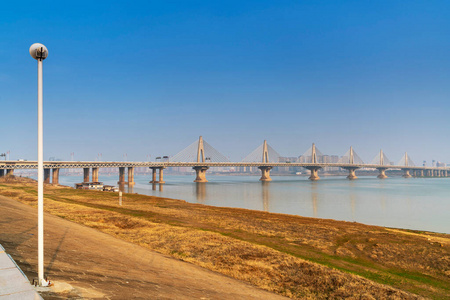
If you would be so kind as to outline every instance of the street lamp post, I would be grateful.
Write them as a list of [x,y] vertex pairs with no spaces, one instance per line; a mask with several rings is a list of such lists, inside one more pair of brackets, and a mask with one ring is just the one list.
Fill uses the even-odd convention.
[[40,286],[48,286],[49,282],[44,279],[44,240],[43,199],[43,179],[44,175],[43,160],[43,60],[47,58],[48,54],[48,49],[43,45],[35,42],[29,49],[30,54],[38,63],[38,281]]

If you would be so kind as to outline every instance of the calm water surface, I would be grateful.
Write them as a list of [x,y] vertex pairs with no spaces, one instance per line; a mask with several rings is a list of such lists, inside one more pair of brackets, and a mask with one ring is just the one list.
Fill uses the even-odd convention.
[[[383,180],[372,177],[361,177],[351,182],[344,177],[322,177],[320,181],[312,182],[301,176],[272,176],[273,182],[263,183],[259,181],[259,176],[207,176],[209,183],[193,183],[194,176],[178,176],[164,175],[165,185],[153,185],[148,182],[152,175],[135,175],[136,185],[128,190],[130,192],[185,200],[189,202],[224,207],[235,207],[272,212],[312,217],[351,221],[383,226],[450,233],[450,178],[409,178],[393,177]],[[81,176],[60,176],[60,183],[71,186],[75,183],[82,181]],[[118,175],[110,176],[100,174],[100,180],[106,184],[117,185]]]

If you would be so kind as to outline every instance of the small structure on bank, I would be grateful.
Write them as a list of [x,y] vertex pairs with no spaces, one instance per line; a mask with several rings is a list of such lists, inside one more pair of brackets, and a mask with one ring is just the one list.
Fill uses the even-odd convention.
[[80,183],[76,183],[75,186],[76,189],[83,189],[90,190],[105,191],[118,192],[119,190],[119,188],[114,186],[108,185],[104,185],[103,182],[84,182]]
[[104,185],[103,187],[103,191],[118,192],[119,192],[119,188],[115,186],[109,185]]

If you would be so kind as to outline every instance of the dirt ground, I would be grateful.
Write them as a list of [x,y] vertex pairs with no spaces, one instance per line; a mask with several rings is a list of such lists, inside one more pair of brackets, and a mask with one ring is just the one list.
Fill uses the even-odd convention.
[[[55,284],[52,290],[42,290],[41,295],[46,299],[234,299],[287,299],[244,283],[204,269],[148,250],[84,226],[73,223],[45,213],[45,273]],[[6,250],[16,261],[30,280],[37,277],[37,209],[8,198],[0,196],[0,242]]]

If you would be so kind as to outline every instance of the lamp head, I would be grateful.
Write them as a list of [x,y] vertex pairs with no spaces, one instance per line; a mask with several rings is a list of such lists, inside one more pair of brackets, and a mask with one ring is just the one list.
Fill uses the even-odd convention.
[[42,60],[46,59],[48,55],[48,51],[46,47],[42,44],[38,43],[34,43],[30,48],[29,50],[30,54],[34,59],[38,60]]

